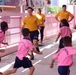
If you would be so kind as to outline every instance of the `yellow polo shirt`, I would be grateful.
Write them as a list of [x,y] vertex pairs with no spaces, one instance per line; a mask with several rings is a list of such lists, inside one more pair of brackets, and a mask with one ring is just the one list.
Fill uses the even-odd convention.
[[58,18],[58,16],[60,20],[65,19],[68,21],[69,17],[73,17],[73,16],[70,12],[66,11],[65,12],[63,11],[60,12],[54,17]]
[[[39,20],[39,23],[43,22],[45,19],[45,15],[43,14],[36,14],[36,16]],[[45,26],[44,23],[40,26]]]
[[29,16],[25,17],[22,23],[21,29],[22,28],[26,27],[31,31],[39,30],[38,29],[39,21],[37,17],[34,15],[30,16],[29,18]]

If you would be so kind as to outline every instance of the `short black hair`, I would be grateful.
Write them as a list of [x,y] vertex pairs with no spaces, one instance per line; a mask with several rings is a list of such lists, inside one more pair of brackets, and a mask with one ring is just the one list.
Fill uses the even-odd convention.
[[64,46],[69,46],[72,42],[72,38],[68,36],[67,36],[63,38],[63,42]]
[[62,9],[64,7],[68,7],[66,5],[62,5]]
[[60,22],[63,24],[65,25],[63,26],[68,26],[69,28],[69,24],[66,19],[62,19]]
[[31,7],[28,7],[27,10],[30,9],[33,11],[35,10]]
[[28,36],[30,32],[28,28],[23,28],[22,30],[22,34],[24,37]]
[[8,26],[7,22],[3,21],[2,21],[0,25],[1,26],[1,30],[5,33],[5,29],[9,27]]
[[41,8],[39,8],[38,9],[41,13]]

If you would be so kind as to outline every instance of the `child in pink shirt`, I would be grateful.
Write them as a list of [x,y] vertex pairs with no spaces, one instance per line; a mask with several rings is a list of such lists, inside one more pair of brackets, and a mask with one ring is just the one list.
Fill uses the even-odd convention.
[[0,75],[7,75],[12,74],[16,72],[18,68],[22,67],[25,68],[29,68],[30,70],[28,74],[29,75],[33,75],[34,70],[34,66],[32,64],[31,60],[30,60],[25,56],[29,55],[29,51],[34,52],[38,54],[42,54],[42,52],[38,52],[37,50],[34,50],[32,43],[29,39],[30,35],[30,33],[29,29],[26,28],[22,29],[22,35],[25,37],[19,42],[18,49],[15,61],[14,65],[12,70],[7,71]]
[[[2,23],[1,21],[0,28],[1,28],[0,33],[0,44],[8,44],[3,42],[5,36],[5,32],[6,30],[7,32],[8,26],[7,22],[3,21]],[[6,50],[2,50],[1,48],[0,52],[4,52]],[[1,62],[1,58],[0,56],[0,60]]]
[[58,73],[61,75],[69,75],[70,72],[69,67],[72,66],[73,62],[73,55],[76,55],[76,48],[75,50],[72,46],[72,42],[71,37],[67,36],[63,38],[63,43],[65,47],[60,50],[59,52],[54,55],[52,59],[53,59],[50,65],[50,68],[53,68],[55,60],[57,59],[58,61]]
[[56,43],[61,35],[61,38],[59,44],[59,48],[57,52],[62,48],[64,47],[63,44],[63,38],[66,36],[72,37],[72,33],[70,28],[67,26],[68,22],[67,23],[66,19],[62,19],[61,22],[61,26],[63,27],[61,27],[58,35],[56,41]]

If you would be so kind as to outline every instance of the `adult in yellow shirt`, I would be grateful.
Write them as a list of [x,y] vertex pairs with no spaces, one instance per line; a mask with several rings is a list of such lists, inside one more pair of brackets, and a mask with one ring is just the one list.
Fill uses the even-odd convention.
[[[74,17],[71,13],[66,10],[67,6],[66,8],[66,5],[63,5],[62,7],[62,11],[58,13],[57,13],[55,17],[58,22],[59,22],[63,19],[66,19],[68,23],[69,22],[72,21],[72,20]],[[68,27],[70,26],[68,25],[67,25]],[[61,25],[60,26],[61,28]]]
[[40,30],[41,40],[41,44],[43,41],[43,36],[45,24],[44,25],[45,19],[45,15],[41,13],[41,9],[39,8],[38,7],[37,14],[36,15],[39,20],[40,26]]
[[[32,14],[34,9],[30,7],[28,7],[27,12],[28,10],[28,14],[24,19],[22,23],[21,29],[22,28],[23,28],[27,27],[30,31],[30,38],[34,45],[37,51],[40,51],[38,45],[38,37],[39,33],[38,30],[39,22],[38,18],[34,15]],[[33,54],[31,59],[33,60],[34,58]]]

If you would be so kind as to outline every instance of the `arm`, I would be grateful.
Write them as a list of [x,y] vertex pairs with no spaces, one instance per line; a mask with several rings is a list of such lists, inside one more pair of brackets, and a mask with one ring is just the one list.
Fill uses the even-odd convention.
[[74,16],[69,12],[70,19],[67,21],[69,22],[73,20]]
[[40,25],[44,24],[45,20],[43,20],[40,24]]
[[73,15],[70,19],[69,21],[68,19],[68,22],[72,21],[74,17]]
[[52,58],[51,65],[50,63],[50,68],[53,68],[54,67],[54,63],[56,59],[58,59],[59,52],[55,54]]
[[55,60],[53,58],[50,65],[50,68],[53,68],[54,66],[54,64]]
[[44,54],[42,52],[38,52],[37,50],[33,50],[31,51],[37,54]]
[[45,15],[43,13],[41,25],[44,24],[45,20]]
[[38,18],[36,16],[36,23],[39,30],[40,27],[40,23]]
[[58,19],[58,17],[55,17],[55,18],[59,23],[60,21]]
[[24,29],[22,28],[26,27],[25,20],[25,18],[22,22],[21,28]]
[[57,37],[55,42],[57,42],[60,36],[60,32]]
[[60,22],[58,18],[60,13],[60,11],[55,17],[55,19],[59,22]]

